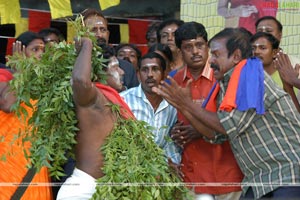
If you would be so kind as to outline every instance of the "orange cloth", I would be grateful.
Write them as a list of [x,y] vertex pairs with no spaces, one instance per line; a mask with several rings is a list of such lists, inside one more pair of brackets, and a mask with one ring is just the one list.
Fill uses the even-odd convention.
[[[0,143],[0,156],[6,155],[6,161],[0,159],[0,199],[8,200],[13,194],[17,188],[17,185],[13,185],[20,183],[28,170],[26,166],[28,163],[24,155],[23,148],[20,139],[11,144],[14,140],[14,135],[18,134],[19,130],[24,130],[24,123],[18,119],[14,113],[5,113],[0,110],[0,137],[4,136],[4,142],[1,138]],[[34,177],[31,183],[36,184],[33,186],[29,186],[23,195],[21,199],[24,200],[52,200],[52,193],[51,188],[48,184],[51,182],[49,177],[47,168],[43,167]],[[24,147],[27,151],[30,147],[30,142],[25,142]],[[30,108],[26,108],[30,117],[32,113]],[[12,155],[7,155],[9,151]]]
[[[189,183],[214,183],[218,184],[223,183],[241,183],[243,176],[238,166],[231,150],[229,142],[225,142],[221,144],[212,144],[201,138],[191,142],[184,148],[182,155],[182,171],[185,175],[184,182]],[[192,78],[191,89],[192,98],[195,104],[202,104],[203,100],[207,97],[215,81],[209,65],[207,64],[204,69],[202,75],[196,80],[194,80],[190,72],[186,67],[178,72],[174,77],[175,80],[180,86],[185,87],[188,80]],[[198,194],[205,193],[218,195],[237,191],[241,191],[241,187],[229,187],[225,186],[215,187],[202,185],[204,186],[193,187],[194,191]],[[183,121],[185,125],[190,124],[188,120],[178,111],[178,120]],[[211,107],[216,109],[216,105],[210,105]]]
[[[219,109],[223,111],[229,112],[233,109],[237,107],[236,102],[236,94],[238,89],[238,85],[241,71],[246,63],[248,61],[245,59],[241,61],[240,61],[236,67],[235,68],[233,72],[226,91],[230,91],[226,93],[223,100],[220,105],[220,107]],[[211,111],[215,112],[217,111],[216,104],[216,98],[220,88],[220,85],[217,83],[216,87],[213,92],[210,98],[207,103],[206,108]]]

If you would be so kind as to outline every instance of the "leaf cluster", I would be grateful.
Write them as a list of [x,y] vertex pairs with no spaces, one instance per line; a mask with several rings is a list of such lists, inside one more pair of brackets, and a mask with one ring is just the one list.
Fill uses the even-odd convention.
[[111,134],[107,137],[106,142],[102,147],[101,150],[104,156],[104,162],[105,164],[102,170],[105,175],[97,180],[97,184],[96,191],[92,199],[107,199],[112,200],[117,199],[126,200],[130,200],[134,199],[139,200],[149,200],[188,199],[188,192],[179,179],[168,166],[167,159],[163,151],[153,140],[152,128],[146,122],[130,119],[131,120],[126,120],[119,118]]
[[[78,130],[74,104],[72,96],[73,94],[70,81],[73,67],[77,56],[74,44],[70,43],[62,42],[53,46],[47,46],[45,52],[42,56],[41,60],[37,60],[33,57],[27,58],[21,55],[14,55],[9,58],[8,66],[13,66],[16,72],[13,79],[10,84],[11,89],[16,93],[17,100],[13,108],[19,117],[27,113],[20,104],[23,102],[34,109],[32,117],[28,121],[28,128],[23,141],[31,141],[30,153],[28,157],[33,165],[38,169],[44,166],[49,168],[52,176],[58,177],[63,175],[63,170],[61,166],[67,161],[66,152],[72,152],[72,147],[76,144],[75,135]],[[93,42],[92,63],[93,70],[91,76],[92,80],[104,83],[106,78],[105,75],[101,48],[97,46],[95,37],[90,33],[86,27],[81,26],[80,17],[71,23],[76,27],[79,38],[83,36],[91,38]]]

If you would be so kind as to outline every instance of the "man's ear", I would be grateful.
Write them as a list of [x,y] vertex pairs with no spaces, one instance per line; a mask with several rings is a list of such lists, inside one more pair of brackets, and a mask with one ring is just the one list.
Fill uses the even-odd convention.
[[278,49],[273,49],[272,51],[272,55],[273,59],[275,59],[277,54],[280,50]]
[[234,64],[235,64],[239,63],[242,59],[242,54],[240,49],[236,49],[233,53],[232,57],[233,55],[233,60]]

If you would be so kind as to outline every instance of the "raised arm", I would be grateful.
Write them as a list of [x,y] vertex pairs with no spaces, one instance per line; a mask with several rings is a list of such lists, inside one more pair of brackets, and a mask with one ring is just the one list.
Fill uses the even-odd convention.
[[96,102],[97,96],[97,90],[91,80],[91,67],[92,69],[91,62],[92,50],[93,46],[92,41],[88,38],[81,38],[80,40],[76,40],[75,42],[75,46],[79,54],[76,60],[72,74],[72,79],[73,97],[76,104],[83,107],[91,105]]
[[284,90],[290,95],[292,99],[294,104],[299,112],[300,112],[300,105],[298,100],[294,91],[294,87],[300,89],[300,79],[298,79],[299,67],[299,66],[297,63],[295,70],[293,67],[287,54],[281,52],[279,53],[278,53],[275,62],[275,66],[279,73],[282,81],[283,83]]

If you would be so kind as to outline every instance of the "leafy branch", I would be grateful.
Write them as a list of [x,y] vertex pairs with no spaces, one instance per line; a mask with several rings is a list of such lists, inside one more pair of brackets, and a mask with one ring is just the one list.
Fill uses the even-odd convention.
[[[23,102],[34,109],[33,115],[28,121],[28,126],[31,129],[26,130],[24,141],[30,141],[32,143],[28,157],[33,165],[38,169],[44,166],[49,168],[52,176],[58,177],[63,175],[63,170],[61,166],[67,161],[66,152],[72,153],[73,146],[76,144],[75,135],[78,130],[77,123],[72,95],[73,94],[70,82],[72,71],[77,55],[74,44],[70,44],[65,42],[62,42],[51,47],[46,47],[45,53],[42,56],[41,60],[37,60],[33,58],[25,58],[19,55],[14,55],[9,58],[8,66],[14,66],[16,72],[10,86],[12,90],[16,92],[17,100],[13,107],[19,117],[27,113],[20,104]],[[96,45],[96,40],[93,34],[85,27],[81,26],[81,18],[79,17],[72,22],[77,31],[79,38],[83,36],[91,38],[93,43],[92,58],[92,66],[93,68],[91,76],[93,81],[105,82],[105,75],[101,48]]]
[[[105,175],[97,180],[97,187],[92,199],[106,199],[115,200],[119,199],[128,200],[134,199],[141,200],[160,200],[187,199],[191,198],[186,187],[181,182],[181,181],[168,165],[166,156],[163,151],[154,141],[152,131],[153,127],[149,126],[146,122],[130,119],[125,120],[119,117],[111,134],[106,138],[106,142],[101,148],[104,158],[104,162],[105,164],[102,170]],[[118,109],[112,108],[117,113]]]

